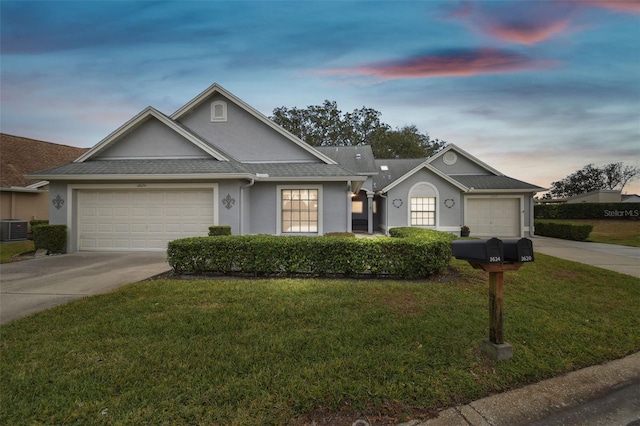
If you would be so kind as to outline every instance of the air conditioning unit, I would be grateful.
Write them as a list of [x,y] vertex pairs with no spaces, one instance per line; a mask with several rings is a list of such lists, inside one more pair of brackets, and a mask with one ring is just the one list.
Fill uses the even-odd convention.
[[21,220],[0,220],[0,241],[18,241],[27,239],[28,225],[27,221]]

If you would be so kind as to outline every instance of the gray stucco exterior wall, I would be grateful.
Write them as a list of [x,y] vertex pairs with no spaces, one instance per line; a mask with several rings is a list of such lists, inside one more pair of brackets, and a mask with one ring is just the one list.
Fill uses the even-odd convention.
[[139,158],[212,158],[206,153],[189,141],[182,137],[155,118],[151,117],[137,128],[131,133],[125,136],[116,144],[99,153],[96,159],[116,159]]
[[[243,231],[247,234],[276,234],[278,227],[277,221],[278,201],[278,186],[305,186],[305,183],[279,182],[257,182],[252,186],[246,189],[245,199],[251,197],[250,222],[249,230]],[[314,182],[307,185],[311,187],[321,185],[322,189],[322,233],[335,232],[342,232],[347,231],[351,218],[347,211],[350,201],[345,182],[327,182],[318,184]]]
[[[241,162],[266,162],[270,161],[281,162],[318,162],[317,158],[302,148],[294,146],[292,142],[251,115],[246,111],[219,94],[215,94],[196,109],[180,119],[180,122],[202,137],[229,154]],[[224,101],[227,105],[227,120],[222,122],[211,122],[211,103],[215,101]]]
[[462,207],[460,190],[448,182],[437,176],[424,170],[414,174],[393,188],[386,195],[389,201],[381,200],[387,207],[387,212],[388,218],[384,218],[383,226],[386,225],[390,228],[410,225],[409,215],[410,211],[410,191],[416,185],[422,183],[426,183],[430,184],[437,189],[436,210],[436,226],[432,228],[448,232],[458,232],[462,218]]
[[488,174],[489,171],[461,155],[457,155],[457,160],[453,165],[449,165],[444,162],[444,156],[439,157],[430,162],[430,165],[439,170],[449,175],[464,174],[471,174],[484,175]]

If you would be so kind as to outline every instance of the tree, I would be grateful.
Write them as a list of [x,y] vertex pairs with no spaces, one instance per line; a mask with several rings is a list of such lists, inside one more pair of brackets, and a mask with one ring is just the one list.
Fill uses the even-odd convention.
[[387,131],[383,138],[376,140],[371,144],[375,158],[415,158],[428,157],[437,152],[445,146],[446,142],[436,139],[432,141],[427,133],[421,134],[415,125],[408,125],[401,128]]
[[322,105],[309,106],[305,109],[280,107],[273,110],[272,120],[296,136],[313,146],[341,146],[370,145],[376,158],[411,158],[426,157],[435,153],[445,146],[446,142],[437,139],[431,140],[427,133],[421,134],[415,125],[405,126],[394,130],[387,124],[381,121],[381,113],[375,109],[363,107],[344,114],[339,110],[336,101],[325,100]]
[[616,162],[600,167],[589,164],[579,170],[559,181],[552,182],[549,195],[544,198],[564,198],[578,195],[597,190],[622,190],[626,184],[640,176],[640,168],[626,165],[621,162]]

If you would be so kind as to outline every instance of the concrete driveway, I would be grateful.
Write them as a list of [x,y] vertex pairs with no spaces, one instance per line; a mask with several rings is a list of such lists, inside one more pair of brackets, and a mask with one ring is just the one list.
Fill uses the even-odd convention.
[[560,258],[594,266],[618,272],[640,278],[640,248],[635,247],[589,242],[583,242],[559,239],[539,236],[535,236],[532,240],[534,249],[534,253],[538,252]]
[[78,252],[76,253],[45,257],[0,265],[0,325],[14,320],[82,297],[108,292],[123,285],[146,279],[170,270],[165,252],[108,253]]

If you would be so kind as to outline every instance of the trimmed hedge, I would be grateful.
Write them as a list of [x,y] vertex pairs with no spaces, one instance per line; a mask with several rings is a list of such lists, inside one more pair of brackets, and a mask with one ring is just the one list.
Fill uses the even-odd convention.
[[421,238],[432,239],[449,238],[449,242],[457,237],[449,233],[445,233],[441,231],[437,231],[430,229],[415,227],[396,227],[394,228],[390,228],[388,232],[390,237],[399,238]]
[[228,236],[232,235],[231,230],[231,226],[226,225],[222,225],[220,226],[210,226],[208,235],[211,236]]
[[38,220],[34,219],[29,222],[30,227],[33,228],[34,226],[43,225],[47,225],[49,224],[49,220]]
[[54,254],[63,253],[66,247],[67,231],[67,225],[49,225],[41,224],[33,227],[33,238],[35,249],[44,249],[48,250],[50,254]]
[[447,233],[438,233],[425,238],[350,238],[258,235],[254,236],[202,237],[186,238],[170,242],[168,246],[168,262],[176,274],[200,274],[205,273],[229,275],[272,276],[356,276],[389,277],[412,279],[424,278],[444,271],[449,263],[451,255],[450,242],[452,238]]
[[534,210],[534,215],[535,219],[596,219],[619,220],[640,220],[640,203],[577,203],[573,204],[549,204],[535,205]]
[[567,223],[563,223],[544,220],[535,220],[534,224],[535,226],[535,234],[538,235],[564,239],[582,241],[588,239],[589,235],[593,228],[593,226],[589,224]]

